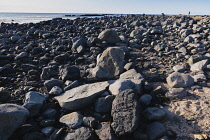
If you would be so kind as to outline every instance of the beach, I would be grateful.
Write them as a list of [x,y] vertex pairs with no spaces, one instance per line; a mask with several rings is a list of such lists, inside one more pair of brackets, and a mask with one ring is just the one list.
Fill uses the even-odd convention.
[[210,90],[210,16],[178,15],[158,15],[134,14],[98,15],[94,14],[78,16],[68,14],[54,15],[33,16],[15,19],[14,15],[9,18],[0,18],[0,127],[0,140],[27,140],[32,139],[71,140],[172,140],[208,139],[210,132],[209,112]]

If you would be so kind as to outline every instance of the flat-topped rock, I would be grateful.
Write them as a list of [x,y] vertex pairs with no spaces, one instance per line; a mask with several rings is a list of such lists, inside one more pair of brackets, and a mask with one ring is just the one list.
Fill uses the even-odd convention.
[[89,105],[94,101],[96,97],[100,96],[105,90],[108,87],[109,83],[107,82],[97,82],[99,83],[87,84],[83,85],[72,89],[67,91],[63,94],[54,98],[57,100],[62,108],[69,110],[77,110],[85,107]]

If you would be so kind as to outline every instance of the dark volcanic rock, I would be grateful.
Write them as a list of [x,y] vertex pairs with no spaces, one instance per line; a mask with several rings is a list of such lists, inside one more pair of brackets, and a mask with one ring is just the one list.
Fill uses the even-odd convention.
[[4,102],[8,101],[11,97],[11,91],[8,90],[3,88],[0,88],[0,102]]
[[107,29],[103,31],[99,34],[98,38],[104,41],[107,41],[108,44],[113,44],[111,45],[115,44],[120,41],[120,37],[118,36],[116,31],[109,29]]
[[166,133],[166,129],[161,123],[157,122],[152,122],[154,123],[149,124],[146,129],[146,132],[149,137],[150,140],[156,140],[156,139],[161,137],[162,136]]
[[55,86],[60,86],[58,87],[63,88],[63,84],[64,85],[60,80],[56,79],[51,79],[53,80],[48,80],[44,82],[44,85],[47,89],[49,91]]
[[98,112],[111,112],[112,105],[113,99],[114,101],[114,96],[110,95],[109,95],[105,97],[98,98],[95,104],[95,111]]
[[61,69],[60,68],[59,74],[60,72],[60,76],[63,81],[70,80],[78,80],[80,77],[80,71],[78,67],[72,66],[73,67],[68,67]]
[[117,135],[125,135],[133,132],[137,128],[139,124],[140,114],[140,110],[137,98],[137,94],[132,90],[125,90],[123,91],[117,95],[113,102],[111,116],[112,114],[113,119],[113,123],[111,125]]
[[12,135],[15,130],[23,124],[29,114],[28,110],[21,106],[13,104],[1,104],[0,107],[0,127],[1,125],[0,132],[0,136],[1,140],[6,140]]
[[143,116],[147,119],[152,121],[161,119],[162,118],[165,116],[165,112],[161,109],[156,107],[149,107],[145,109],[142,114],[143,114]]
[[47,95],[42,94],[38,92],[31,92],[33,91],[26,93],[24,105],[23,106],[28,109],[30,114],[28,115],[33,116],[37,115],[37,114],[40,110],[43,104],[43,101],[46,99]]

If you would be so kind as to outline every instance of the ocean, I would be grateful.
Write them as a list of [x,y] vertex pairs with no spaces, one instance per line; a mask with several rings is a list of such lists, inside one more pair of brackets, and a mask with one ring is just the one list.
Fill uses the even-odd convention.
[[[0,12],[0,24],[1,22],[8,23],[21,23],[19,24],[24,23],[31,23],[29,22],[35,23],[46,20],[50,20],[54,18],[72,19],[74,19],[79,17],[82,15],[88,14],[86,13],[8,13]],[[100,16],[81,16],[83,17],[98,17]],[[75,15],[73,16],[64,16],[66,15]],[[113,14],[116,15],[118,14]]]

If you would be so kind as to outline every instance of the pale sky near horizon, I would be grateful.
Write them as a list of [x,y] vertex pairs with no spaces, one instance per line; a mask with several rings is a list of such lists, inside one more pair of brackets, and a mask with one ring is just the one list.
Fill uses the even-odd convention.
[[210,15],[210,0],[0,0],[0,12],[15,12],[38,13],[106,13],[129,14],[143,14],[141,13],[150,14],[159,14],[163,13],[168,14],[188,14],[189,10],[193,15]]

